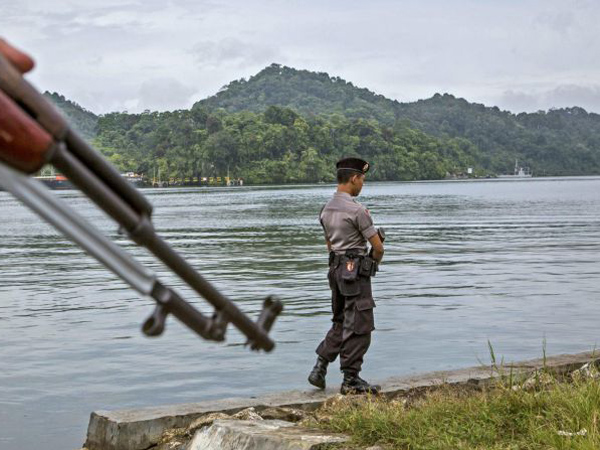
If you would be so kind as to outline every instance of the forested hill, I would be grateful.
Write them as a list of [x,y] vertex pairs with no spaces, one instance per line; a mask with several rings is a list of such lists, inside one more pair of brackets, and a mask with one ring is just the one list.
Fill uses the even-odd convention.
[[600,174],[600,115],[588,112],[578,107],[555,109],[533,113],[524,113],[516,114],[493,107],[488,107],[446,94],[442,95],[437,94],[429,99],[400,105],[398,117],[412,126],[428,134],[440,137],[459,137],[467,139],[480,150],[482,155],[481,164],[494,172],[509,171],[513,160],[517,157],[521,164],[532,167],[537,175],[567,175]]
[[516,114],[474,103],[446,94],[411,103],[399,103],[328,74],[298,70],[273,64],[249,79],[234,81],[213,96],[196,103],[191,109],[169,112],[146,112],[141,114],[111,113],[99,117],[57,94],[45,93],[70,119],[72,123],[122,170],[180,178],[229,175],[242,178],[251,183],[277,183],[331,181],[335,175],[333,167],[340,156],[358,155],[372,162],[375,169],[369,178],[379,180],[439,179],[449,175],[462,175],[472,166],[476,175],[511,173],[516,158],[520,165],[531,167],[534,175],[600,175],[600,116],[576,107],[545,112]]
[[244,111],[262,112],[273,105],[292,109],[306,116],[325,115],[342,115],[351,119],[373,119],[383,125],[393,127],[401,124],[441,138],[466,138],[482,152],[481,165],[492,172],[510,172],[517,158],[521,164],[531,166],[537,175],[600,174],[600,116],[577,107],[518,114],[466,101],[448,94],[437,94],[429,99],[411,103],[401,103],[389,99],[334,76],[272,64],[247,80],[242,79],[232,82],[215,95],[196,103],[192,109],[215,110],[221,108],[230,113]]
[[397,118],[396,114],[399,103],[348,82],[338,77],[331,77],[327,73],[293,69],[273,63],[248,80],[242,79],[231,82],[215,95],[196,103],[192,109],[204,108],[211,109],[222,108],[229,112],[251,111],[260,113],[270,106],[278,106],[290,108],[304,115],[339,114],[349,118],[371,118],[387,125],[393,125]]
[[43,95],[55,105],[63,114],[74,128],[77,131],[87,140],[91,140],[96,136],[97,132],[98,116],[82,107],[76,103],[66,99],[65,97],[57,93],[51,93],[46,91]]

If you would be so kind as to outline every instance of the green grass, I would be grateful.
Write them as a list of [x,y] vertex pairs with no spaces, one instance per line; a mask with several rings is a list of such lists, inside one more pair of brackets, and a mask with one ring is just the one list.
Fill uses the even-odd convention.
[[[349,434],[356,449],[379,445],[386,449],[434,450],[501,449],[600,449],[600,380],[592,378],[574,377],[559,381],[543,371],[523,385],[515,383],[512,376],[505,376],[497,383],[482,390],[459,388],[449,386],[441,387],[411,399],[388,400],[379,398],[349,398],[325,407],[319,412],[320,426],[329,430]],[[584,436],[561,436],[559,432],[577,433],[583,429],[587,430]]]

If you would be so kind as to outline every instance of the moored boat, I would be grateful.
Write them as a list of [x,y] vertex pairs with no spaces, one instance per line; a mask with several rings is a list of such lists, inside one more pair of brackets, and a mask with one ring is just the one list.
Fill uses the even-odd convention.
[[122,173],[121,176],[137,187],[143,187],[145,184],[144,180],[142,176],[133,172],[128,172],[126,173]]
[[59,174],[43,176],[37,176],[33,178],[40,181],[44,184],[51,189],[56,190],[74,189],[74,188],[70,181],[63,175]]

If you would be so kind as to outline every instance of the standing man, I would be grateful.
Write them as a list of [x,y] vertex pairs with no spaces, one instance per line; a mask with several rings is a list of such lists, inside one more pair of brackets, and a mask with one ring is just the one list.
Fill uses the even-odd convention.
[[[375,305],[372,295],[371,278],[375,273],[384,253],[383,243],[368,210],[354,199],[360,194],[369,165],[366,161],[356,158],[345,158],[336,163],[338,188],[333,197],[322,209],[319,218],[324,231],[327,247],[330,253],[328,279],[332,294],[333,325],[316,350],[318,359],[308,379],[311,384],[321,389],[325,388],[325,380],[328,364],[340,356],[341,369],[344,375],[341,391],[342,394],[354,393],[359,394],[378,393],[380,386],[370,384],[359,377],[364,356],[370,346],[371,332],[375,329],[373,309]],[[371,242],[372,252],[368,253],[367,242]]]

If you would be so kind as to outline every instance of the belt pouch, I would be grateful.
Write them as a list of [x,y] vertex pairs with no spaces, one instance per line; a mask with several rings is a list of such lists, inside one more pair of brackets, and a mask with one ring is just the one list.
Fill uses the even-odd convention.
[[348,281],[352,282],[357,280],[360,266],[360,259],[357,258],[343,257],[341,261],[342,268],[341,269],[341,277],[343,281]]
[[350,297],[360,294],[360,286],[358,278],[358,274],[360,263],[358,259],[354,258],[342,257],[340,263],[339,272],[339,288],[340,292],[343,296]]
[[367,277],[372,276],[374,273],[373,269],[374,261],[371,257],[365,257],[361,259],[359,273],[362,276]]

